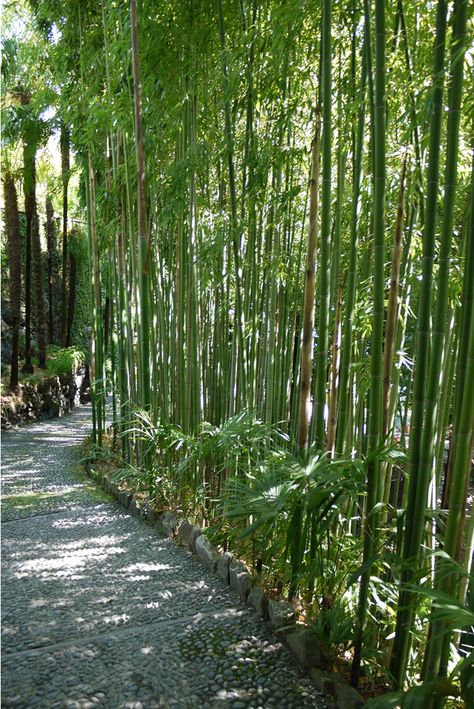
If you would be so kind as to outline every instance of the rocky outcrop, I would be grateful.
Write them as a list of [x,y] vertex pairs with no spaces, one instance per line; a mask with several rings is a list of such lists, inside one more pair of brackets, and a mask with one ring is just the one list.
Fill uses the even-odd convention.
[[1,429],[7,429],[18,424],[36,420],[48,419],[64,415],[80,403],[84,403],[87,399],[88,381],[85,370],[80,370],[76,372],[64,373],[36,381],[34,378],[23,382],[18,386],[18,391],[1,397]]

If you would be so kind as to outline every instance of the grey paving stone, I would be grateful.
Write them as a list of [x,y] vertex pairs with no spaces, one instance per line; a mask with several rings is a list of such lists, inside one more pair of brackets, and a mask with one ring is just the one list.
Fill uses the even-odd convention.
[[196,540],[196,553],[201,562],[211,571],[214,573],[220,556],[205,535],[200,535]]
[[250,592],[247,598],[247,602],[255,611],[262,619],[266,620],[268,616],[268,599],[263,591],[258,586],[254,586]]
[[230,586],[235,592],[239,594],[240,598],[245,602],[252,588],[251,576],[247,567],[241,562],[237,560],[232,560],[229,566],[229,572]]
[[229,569],[231,563],[234,557],[231,552],[225,551],[220,557],[217,563],[216,573],[218,577],[228,585],[230,584],[230,580]]

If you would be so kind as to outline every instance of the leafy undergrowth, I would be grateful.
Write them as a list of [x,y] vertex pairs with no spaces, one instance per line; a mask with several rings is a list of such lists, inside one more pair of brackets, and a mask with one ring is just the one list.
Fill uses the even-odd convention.
[[81,448],[81,462],[93,464],[93,468],[101,473],[111,477],[114,471],[120,466],[121,458],[119,453],[114,449],[112,437],[105,433],[103,440],[103,446],[100,448],[94,445],[91,436],[87,437],[83,442]]
[[[289,600],[295,609],[298,621],[317,636],[321,650],[322,668],[337,673],[349,681],[356,637],[358,596],[361,576],[364,572],[359,502],[364,497],[368,466],[373,463],[374,456],[333,460],[325,453],[313,449],[294,455],[281,434],[243,412],[227,420],[219,427],[205,423],[193,434],[185,434],[178,426],[153,422],[147,413],[140,410],[130,415],[119,436],[106,435],[99,450],[90,445],[86,455],[97,469],[154,506],[157,511],[172,510],[180,518],[186,518],[203,528],[213,544],[222,551],[229,550],[249,567],[254,580],[270,597]],[[397,537],[398,518],[387,509],[380,535],[380,544],[372,561],[373,569],[369,598],[369,621],[365,633],[359,691],[366,700],[389,694],[392,680],[389,670],[398,589],[397,581],[400,565],[394,543]],[[433,590],[420,581],[416,589],[420,622],[415,640],[419,649],[426,641],[426,628],[433,609]],[[422,651],[413,654],[409,672],[411,688],[400,706],[413,699],[425,702],[428,690],[416,682],[421,670]],[[375,455],[382,464],[396,465],[404,463],[402,455],[394,446],[378,450]],[[466,611],[459,607],[453,620],[453,604],[450,598],[441,600],[440,611],[455,624]],[[459,671],[453,668],[448,689],[452,706],[463,706],[454,695],[459,692]],[[131,463],[122,459],[122,443],[129,452]]]
[[[278,599],[289,598],[297,613],[298,622],[307,625],[317,635],[321,645],[324,669],[335,671],[349,683],[355,618],[355,583],[358,577],[354,572],[358,567],[359,545],[349,539],[340,542],[346,546],[347,558],[341,571],[336,570],[337,557],[342,553],[341,545],[328,550],[308,567],[300,563],[296,583],[290,595],[291,586],[295,581],[288,545],[288,518],[282,526],[275,524],[271,530],[264,524],[254,524],[260,511],[251,506],[242,489],[236,490],[231,483],[231,476],[227,470],[227,480],[221,481],[220,497],[211,499],[205,486],[194,487],[192,496],[188,491],[193,482],[190,459],[197,460],[200,454],[195,440],[188,448],[188,458],[166,469],[155,460],[152,474],[122,461],[119,438],[114,445],[113,436],[109,433],[104,435],[102,448],[95,447],[89,438],[84,445],[82,461],[89,463],[93,469],[119,483],[121,488],[133,491],[138,501],[147,499],[158,513],[170,509],[179,517],[185,517],[203,528],[213,544],[222,551],[228,550],[249,566],[254,580],[269,596]],[[387,673],[375,662],[366,662],[359,689],[366,700],[389,691]],[[291,506],[284,493],[290,490],[276,481],[271,494],[270,506],[280,505],[286,509],[284,516],[291,517]],[[318,565],[326,585],[317,584],[308,594],[309,578],[318,573]],[[216,435],[212,450],[207,430],[207,462],[220,446]],[[288,470],[289,460],[286,454],[278,463],[280,471]],[[230,498],[244,505],[245,516],[230,504]],[[337,598],[337,584],[344,588],[344,599]],[[322,473],[323,461],[318,458],[315,464],[316,470]],[[272,479],[266,470],[264,477],[267,490]],[[328,499],[327,492],[316,496],[320,503]],[[166,456],[173,458],[173,450],[168,448]],[[332,478],[322,475],[325,485]],[[293,460],[296,470],[300,471],[297,462]],[[336,475],[341,479],[341,472],[339,468]],[[263,517],[269,522],[271,514]],[[249,513],[255,527],[248,519]]]
[[[68,374],[76,372],[85,366],[86,362],[86,353],[81,349],[75,347],[61,348],[55,345],[48,345],[47,350],[46,369],[40,369],[38,365],[38,359],[34,356],[33,361],[34,373],[26,373],[22,371],[24,364],[23,360],[19,360],[19,384],[22,385],[30,384],[37,385],[49,378],[63,374]],[[10,372],[11,368],[9,364],[2,365],[1,392],[2,398],[16,396],[9,391]]]

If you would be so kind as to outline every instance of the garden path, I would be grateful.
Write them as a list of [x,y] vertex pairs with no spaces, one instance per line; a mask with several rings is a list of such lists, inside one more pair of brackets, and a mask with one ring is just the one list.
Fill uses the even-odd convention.
[[325,707],[324,700],[298,670],[288,652],[256,615],[184,550],[117,506],[114,501],[90,482],[81,472],[80,445],[90,428],[90,406],[85,406],[60,419],[34,424],[3,434],[2,533],[2,707],[44,708],[105,707],[109,709],[171,707],[180,709],[266,707]]

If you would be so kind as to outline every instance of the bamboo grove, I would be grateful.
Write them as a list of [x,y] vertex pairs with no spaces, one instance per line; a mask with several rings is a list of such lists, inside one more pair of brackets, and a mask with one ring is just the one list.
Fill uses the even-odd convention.
[[357,0],[268,0],[189,0],[179,3],[35,0],[31,3],[37,27],[46,37],[59,114],[70,135],[75,160],[82,170],[81,188],[87,220],[94,314],[90,364],[93,384],[94,440],[99,448],[107,441],[106,393],[112,393],[112,443],[120,449],[123,467],[151,494],[192,514],[223,544],[238,547],[259,574],[302,605],[304,618],[327,643],[328,665],[346,658],[354,686],[381,678],[397,692],[415,687],[422,707],[441,706],[448,695],[472,692],[473,581],[472,449],[474,416],[474,242],[472,140],[472,22],[467,1]]

